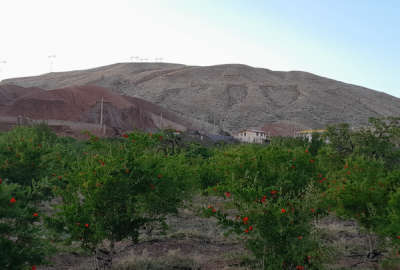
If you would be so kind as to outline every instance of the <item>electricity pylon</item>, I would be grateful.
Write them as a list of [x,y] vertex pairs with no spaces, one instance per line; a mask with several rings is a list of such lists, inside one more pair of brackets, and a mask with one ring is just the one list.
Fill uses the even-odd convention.
[[53,60],[51,60],[56,58],[56,55],[49,55],[48,57],[50,61],[50,72],[54,71],[53,70]]

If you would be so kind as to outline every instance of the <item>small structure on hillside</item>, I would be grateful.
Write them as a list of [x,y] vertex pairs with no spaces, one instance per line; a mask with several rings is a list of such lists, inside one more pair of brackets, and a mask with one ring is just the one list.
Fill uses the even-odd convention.
[[269,136],[267,136],[266,132],[256,129],[244,129],[237,133],[232,136],[242,142],[253,143],[265,143],[269,141]]
[[295,137],[300,137],[308,139],[309,142],[311,142],[312,138],[312,134],[316,133],[321,134],[322,134],[327,131],[324,129],[317,129],[315,130],[312,129],[308,130],[304,130],[298,131],[295,133]]

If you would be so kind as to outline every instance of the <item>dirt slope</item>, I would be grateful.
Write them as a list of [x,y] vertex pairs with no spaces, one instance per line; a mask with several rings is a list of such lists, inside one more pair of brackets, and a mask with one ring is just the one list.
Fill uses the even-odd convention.
[[116,92],[138,97],[160,105],[184,116],[192,121],[202,123],[210,129],[213,123],[229,131],[236,131],[248,127],[261,127],[267,124],[284,122],[289,121],[297,125],[309,128],[320,128],[328,124],[340,122],[346,122],[356,126],[366,124],[369,117],[392,116],[400,116],[400,99],[394,97],[384,93],[299,71],[282,72],[236,64],[199,67],[162,63],[122,63],[88,70],[45,74],[41,76],[11,79],[2,82],[27,87],[38,87],[46,89],[51,89],[79,84],[92,84],[109,88]]
[[[92,123],[100,123],[101,99],[104,98],[103,113],[103,122],[109,127],[114,127],[120,130],[131,130],[134,128],[138,128],[142,130],[156,130],[162,125],[183,130],[190,128],[190,124],[179,117],[175,114],[161,107],[140,99],[126,96],[122,96],[105,88],[96,86],[87,85],[85,86],[76,86],[47,91],[31,90],[24,90],[20,87],[16,88],[20,92],[25,94],[9,102],[1,108],[0,113],[3,116],[16,116],[21,115],[29,117],[33,119],[52,119]],[[9,94],[14,97],[18,94]],[[13,93],[11,90],[6,93]]]

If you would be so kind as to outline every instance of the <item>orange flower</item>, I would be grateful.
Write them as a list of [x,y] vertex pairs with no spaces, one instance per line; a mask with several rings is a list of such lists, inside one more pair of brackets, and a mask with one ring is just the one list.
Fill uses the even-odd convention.
[[286,213],[286,211],[283,207],[281,210],[281,213]]
[[13,196],[10,200],[10,203],[15,203],[16,201],[16,200]]
[[38,213],[33,213],[33,215],[34,217],[38,217]]

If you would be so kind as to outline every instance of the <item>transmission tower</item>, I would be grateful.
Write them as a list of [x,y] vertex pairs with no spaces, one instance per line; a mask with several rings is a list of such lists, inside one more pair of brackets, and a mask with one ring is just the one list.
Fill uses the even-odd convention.
[[[7,64],[7,61],[3,60],[1,62],[0,60],[0,64],[4,64],[3,65]],[[2,73],[2,69],[0,67],[0,75]]]
[[50,63],[49,62],[50,67],[49,68],[51,73],[53,70],[53,61],[56,57],[56,55],[50,55],[48,56]]

